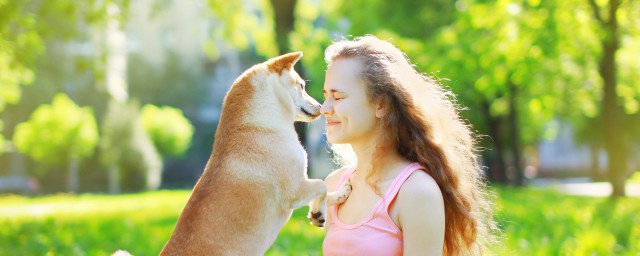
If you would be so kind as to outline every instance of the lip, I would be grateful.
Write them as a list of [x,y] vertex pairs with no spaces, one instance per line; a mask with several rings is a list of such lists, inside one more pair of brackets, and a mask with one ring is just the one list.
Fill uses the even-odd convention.
[[327,121],[327,126],[331,126],[336,125],[341,123],[342,122],[334,121]]

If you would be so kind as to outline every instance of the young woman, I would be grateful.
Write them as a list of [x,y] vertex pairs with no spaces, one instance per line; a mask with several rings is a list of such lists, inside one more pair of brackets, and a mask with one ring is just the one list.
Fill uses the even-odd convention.
[[351,183],[352,191],[345,203],[329,208],[323,250],[325,255],[477,255],[483,253],[484,241],[489,240],[493,226],[491,207],[483,183],[471,129],[460,117],[452,95],[432,79],[417,72],[404,54],[391,44],[372,36],[363,36],[350,41],[335,42],[326,49],[325,58],[328,65],[324,87],[324,101],[321,111],[327,122],[327,138],[345,166],[325,178],[329,191],[338,190],[346,181]]

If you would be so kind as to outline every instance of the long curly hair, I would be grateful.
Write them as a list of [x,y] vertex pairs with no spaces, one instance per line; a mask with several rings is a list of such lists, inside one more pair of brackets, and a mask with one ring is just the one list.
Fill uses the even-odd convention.
[[[441,86],[437,81],[430,77],[417,72],[405,54],[389,42],[368,35],[353,39],[334,42],[325,50],[325,60],[329,66],[336,60],[344,58],[353,58],[361,60],[364,67],[360,77],[365,81],[368,98],[385,106],[385,115],[382,121],[382,126],[385,130],[384,136],[378,139],[374,155],[373,171],[366,181],[378,194],[377,182],[381,156],[392,150],[396,150],[400,155],[413,162],[417,162],[424,166],[437,183],[442,193],[445,207],[445,237],[443,249],[444,255],[479,255],[486,251],[487,245],[492,242],[495,228],[492,209],[491,196],[487,191],[471,126],[465,123],[459,115],[459,107],[455,101],[455,95]],[[345,144],[335,144],[331,147],[341,163],[347,165],[355,163],[355,154],[350,146]]]

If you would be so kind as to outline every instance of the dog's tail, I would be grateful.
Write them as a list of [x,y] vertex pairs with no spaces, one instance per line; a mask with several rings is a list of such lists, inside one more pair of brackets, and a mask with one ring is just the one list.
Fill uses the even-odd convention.
[[122,250],[119,250],[117,251],[110,256],[132,256],[131,254],[127,252]]

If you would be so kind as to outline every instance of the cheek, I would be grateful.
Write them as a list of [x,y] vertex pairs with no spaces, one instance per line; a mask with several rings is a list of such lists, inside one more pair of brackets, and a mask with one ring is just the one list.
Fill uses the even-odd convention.
[[352,106],[348,104],[345,104],[334,107],[335,116],[339,118],[343,122],[340,128],[343,131],[349,133],[357,133],[366,132],[372,129],[375,124],[377,120],[375,113],[363,106]]
[[373,129],[375,125],[375,117],[371,115],[368,114],[370,113],[361,113],[361,114],[353,116],[350,121],[348,126],[353,132],[360,133],[366,133]]

